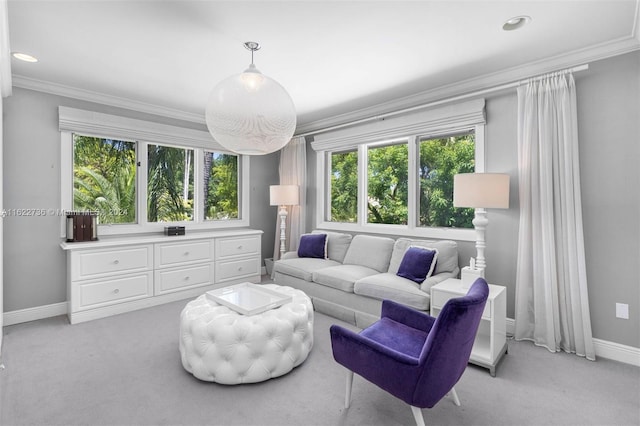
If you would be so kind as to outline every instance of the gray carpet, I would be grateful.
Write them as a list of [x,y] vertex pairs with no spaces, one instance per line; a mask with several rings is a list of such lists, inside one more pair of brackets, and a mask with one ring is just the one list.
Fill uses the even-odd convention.
[[[328,328],[338,320],[316,313],[314,347],[308,359],[289,374],[260,384],[227,386],[199,381],[182,369],[178,349],[179,314],[186,300],[72,326],[64,316],[5,327],[3,357],[6,369],[0,372],[0,425],[414,425],[410,408],[359,377],[355,377],[351,409],[344,410],[344,371],[332,359]],[[456,388],[463,405],[458,408],[445,398],[432,409],[423,410],[426,424],[434,425],[640,425],[640,369],[605,359],[592,362],[564,353],[552,354],[529,343],[509,341],[509,353],[499,366],[496,379],[485,370],[470,365]]]

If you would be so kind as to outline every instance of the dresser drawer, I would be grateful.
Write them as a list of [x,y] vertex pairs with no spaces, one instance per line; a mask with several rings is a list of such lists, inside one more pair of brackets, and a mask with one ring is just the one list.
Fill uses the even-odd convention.
[[[432,290],[431,295],[431,300],[430,302],[433,309],[437,309],[439,314],[445,304],[449,299],[463,296],[459,294],[450,293],[446,291],[438,290]],[[484,308],[482,316],[483,319],[491,319],[491,307],[492,305],[490,301],[487,301]]]
[[172,270],[161,270],[155,272],[154,286],[155,294],[163,294],[194,287],[213,284],[214,277],[213,268],[213,262],[205,265],[188,267]]
[[259,254],[261,249],[261,240],[259,236],[246,236],[248,237],[225,238],[220,238],[216,239],[216,257],[219,259],[236,256],[244,255]]
[[152,272],[142,273],[129,276],[79,284],[76,284],[77,297],[73,298],[74,303],[77,303],[73,310],[82,310],[144,298],[152,296]]
[[259,258],[255,257],[250,258],[220,262],[216,263],[215,271],[216,277],[216,282],[218,282],[258,275],[260,274],[260,263]]
[[82,280],[96,278],[100,276],[143,271],[152,269],[152,245],[145,245],[143,246],[126,247],[115,249],[108,249],[79,251],[72,254],[73,258],[72,262],[72,280]]
[[171,267],[186,264],[206,261],[208,260],[213,261],[213,247],[212,240],[197,241],[178,243],[157,244],[155,248],[155,267],[160,268]]

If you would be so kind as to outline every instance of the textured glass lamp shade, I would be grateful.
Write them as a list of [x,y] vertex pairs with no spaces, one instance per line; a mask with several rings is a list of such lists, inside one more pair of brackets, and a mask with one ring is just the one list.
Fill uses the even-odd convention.
[[276,81],[262,74],[252,65],[242,73],[227,78],[214,87],[210,95],[206,109],[206,121],[209,131],[218,143],[233,152],[245,155],[262,155],[274,152],[285,146],[292,138],[296,125],[296,113],[292,99],[283,87]]

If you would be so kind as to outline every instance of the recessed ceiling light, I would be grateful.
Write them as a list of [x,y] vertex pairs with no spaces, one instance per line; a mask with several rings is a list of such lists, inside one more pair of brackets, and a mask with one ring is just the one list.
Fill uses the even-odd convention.
[[522,16],[518,16],[511,18],[504,23],[502,28],[506,31],[510,31],[518,29],[529,23],[533,19],[529,16],[523,15]]
[[38,62],[37,58],[31,55],[25,53],[17,52],[13,52],[12,55],[15,58],[22,61],[33,63]]

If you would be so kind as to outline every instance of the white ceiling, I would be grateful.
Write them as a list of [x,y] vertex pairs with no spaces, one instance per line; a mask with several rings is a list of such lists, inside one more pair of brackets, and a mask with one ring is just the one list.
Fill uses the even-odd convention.
[[[257,41],[263,46],[254,59],[259,70],[280,82],[289,91],[297,108],[299,126],[335,115],[455,84],[553,59],[589,57],[585,52],[603,56],[640,48],[638,33],[638,0],[557,1],[282,1],[114,1],[8,0],[10,49],[35,55],[40,62],[33,64],[11,59],[13,85],[61,93],[75,93],[79,98],[102,99],[106,104],[129,105],[134,109],[163,112],[171,116],[203,122],[206,101],[213,86],[227,76],[241,72],[250,62],[250,52],[243,47],[244,41]],[[516,15],[530,15],[533,22],[517,31],[502,31],[504,21]]]

